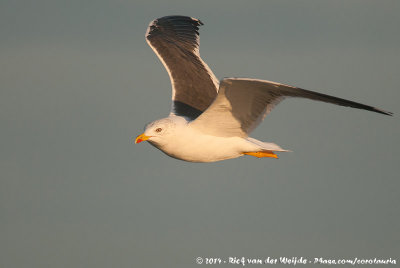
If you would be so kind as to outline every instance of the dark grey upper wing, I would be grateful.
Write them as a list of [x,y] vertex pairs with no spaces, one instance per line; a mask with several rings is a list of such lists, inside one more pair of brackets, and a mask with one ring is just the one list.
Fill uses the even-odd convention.
[[229,78],[222,80],[220,86],[218,96],[208,109],[195,120],[190,125],[208,134],[219,136],[237,136],[246,137],[263,119],[273,108],[276,105],[286,97],[298,97],[321,101],[338,105],[367,110],[387,115],[392,115],[392,113],[374,107],[351,101],[307,90],[269,81],[241,78]]
[[146,40],[164,65],[169,74],[172,86],[172,108],[171,113],[176,115],[185,116],[194,119],[200,115],[204,110],[208,108],[217,95],[218,87],[218,81],[205,62],[200,58],[199,51],[199,38],[198,27],[204,24],[201,21],[190,17],[182,16],[166,16],[152,21],[149,25],[146,35]]

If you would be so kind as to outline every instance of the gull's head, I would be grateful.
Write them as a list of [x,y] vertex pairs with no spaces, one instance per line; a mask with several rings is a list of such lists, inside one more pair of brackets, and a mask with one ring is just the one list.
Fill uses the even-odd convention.
[[143,141],[148,141],[153,144],[158,145],[163,143],[170,137],[174,135],[176,126],[181,121],[174,118],[169,117],[154,121],[146,125],[143,133],[137,136],[134,143],[139,143]]

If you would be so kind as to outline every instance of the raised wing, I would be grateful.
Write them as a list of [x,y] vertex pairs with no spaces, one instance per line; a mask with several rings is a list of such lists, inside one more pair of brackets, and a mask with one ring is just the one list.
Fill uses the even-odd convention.
[[220,136],[234,136],[247,137],[249,133],[257,127],[257,126],[272,109],[276,105],[286,97],[299,97],[355,108],[367,110],[387,115],[392,115],[392,113],[374,107],[351,101],[319,93],[290,86],[269,81],[241,78],[228,78],[221,81],[218,96],[208,109],[195,120],[190,123],[191,126],[211,135]]
[[171,113],[176,115],[185,116],[193,120],[201,114],[204,110],[208,108],[217,95],[218,87],[218,81],[205,62],[200,58],[199,51],[199,36],[198,29],[203,23],[199,20],[190,17],[182,16],[167,16],[154,20],[149,24],[146,35],[147,42],[157,55],[165,67],[170,77],[172,88],[172,106]]

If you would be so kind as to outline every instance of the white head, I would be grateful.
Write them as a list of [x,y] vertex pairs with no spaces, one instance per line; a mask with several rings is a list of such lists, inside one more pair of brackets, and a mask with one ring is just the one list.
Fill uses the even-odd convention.
[[183,118],[175,117],[169,117],[153,121],[145,126],[144,133],[143,133],[136,137],[135,143],[139,143],[146,140],[152,144],[158,146],[164,145],[162,144],[167,141],[169,137],[173,136],[175,135],[177,126],[181,124],[186,122]]

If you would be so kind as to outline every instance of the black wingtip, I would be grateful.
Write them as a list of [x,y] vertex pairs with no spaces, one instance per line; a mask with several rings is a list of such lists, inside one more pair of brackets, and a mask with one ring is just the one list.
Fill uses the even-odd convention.
[[158,21],[169,21],[171,22],[176,21],[185,22],[189,22],[196,26],[200,26],[205,24],[200,20],[193,17],[186,16],[180,15],[169,15],[167,16],[162,17],[155,19]]
[[393,116],[393,113],[388,111],[383,110],[375,107],[369,106],[365,106],[367,107],[361,107],[359,108],[371,111],[382,114],[390,116]]
[[375,111],[375,112],[390,116],[393,116],[393,113],[391,112],[386,111],[375,108],[373,111]]

